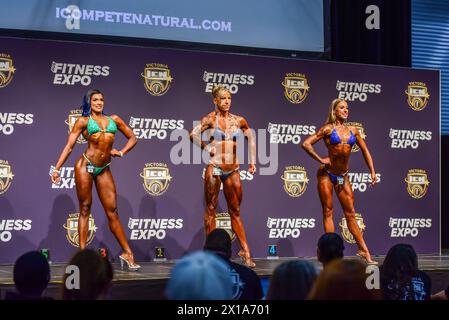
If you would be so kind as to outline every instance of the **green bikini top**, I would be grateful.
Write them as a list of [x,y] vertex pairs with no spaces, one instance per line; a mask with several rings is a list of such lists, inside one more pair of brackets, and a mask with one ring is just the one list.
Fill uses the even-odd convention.
[[117,130],[117,126],[113,120],[108,116],[108,124],[106,129],[102,130],[99,125],[93,118],[89,117],[89,119],[87,125],[87,131],[89,136],[98,132],[106,132],[115,134]]

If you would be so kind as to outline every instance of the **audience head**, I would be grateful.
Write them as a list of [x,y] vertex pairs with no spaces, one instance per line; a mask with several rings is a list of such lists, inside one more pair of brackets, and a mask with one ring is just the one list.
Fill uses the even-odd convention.
[[276,268],[271,279],[267,295],[267,300],[304,300],[306,299],[318,273],[316,267],[311,262],[302,260],[287,261],[283,263]]
[[171,272],[171,276],[167,284],[165,293],[167,298],[173,300],[228,300],[232,299],[233,293],[233,289],[229,266],[223,260],[212,253],[204,251],[197,251],[185,256],[176,263]]
[[392,288],[399,288],[407,286],[418,271],[418,262],[417,255],[413,247],[408,244],[397,244],[391,247],[386,256],[381,267],[381,286],[387,299],[398,299],[402,295],[400,290],[395,290]]
[[372,289],[368,289],[366,282],[368,274],[366,272],[366,265],[357,260],[353,260],[335,259],[326,266],[318,277],[313,287],[309,296],[309,299],[314,300],[377,300],[381,298],[380,290]]
[[318,259],[323,265],[327,265],[331,260],[343,258],[344,245],[343,240],[337,233],[325,233],[319,238],[317,246],[317,255]]
[[225,258],[230,259],[232,255],[232,242],[228,232],[221,228],[217,228],[210,232],[206,239],[204,250],[210,251],[225,257]]
[[63,285],[63,300],[95,300],[103,298],[106,296],[111,284],[113,277],[113,270],[110,262],[95,251],[89,249],[85,249],[76,253],[69,262],[68,266],[76,266],[79,271],[79,289],[68,289],[67,283],[75,285],[76,280],[68,279],[73,273],[65,274]]
[[396,244],[389,250],[382,264],[382,268],[386,275],[393,277],[401,275],[408,275],[413,276],[418,270],[418,266],[417,255],[414,249],[411,245],[407,244]]
[[15,263],[13,273],[14,282],[17,289],[21,295],[31,298],[39,298],[49,283],[50,277],[50,270],[48,262],[44,256],[39,251],[30,251],[19,257]]

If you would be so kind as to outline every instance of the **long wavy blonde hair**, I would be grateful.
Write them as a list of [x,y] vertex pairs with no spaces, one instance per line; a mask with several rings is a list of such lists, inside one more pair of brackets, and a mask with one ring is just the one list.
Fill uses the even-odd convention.
[[332,101],[329,108],[329,111],[326,123],[327,124],[335,123],[336,119],[335,112],[335,107],[341,102],[347,101],[344,99],[337,98]]

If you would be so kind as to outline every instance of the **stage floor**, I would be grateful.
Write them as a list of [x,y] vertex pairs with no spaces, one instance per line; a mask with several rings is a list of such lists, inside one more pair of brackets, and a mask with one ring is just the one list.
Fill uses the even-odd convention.
[[[137,272],[121,271],[119,263],[113,263],[114,273],[113,285],[108,298],[115,299],[163,299],[163,291],[166,282],[169,278],[171,269],[176,261],[167,261],[163,262],[144,262],[140,263],[142,268]],[[449,254],[445,252],[443,255],[420,255],[418,259],[419,267],[423,271],[427,272],[432,279],[432,293],[442,290],[449,285]],[[65,268],[65,264],[51,264],[51,281],[44,295],[59,299],[61,286]],[[260,259],[254,259],[256,266],[255,271],[261,279],[269,279],[277,266],[286,261],[299,259],[295,257],[290,258],[281,258],[276,260]],[[6,291],[14,291],[13,274],[13,265],[0,265],[0,296],[3,300]],[[317,261],[316,257],[304,257],[303,259],[310,261],[321,269],[321,264]],[[385,256],[375,256],[375,260],[381,264]],[[358,259],[357,257],[346,256],[345,259],[353,258]],[[240,260],[234,260],[236,263]]]

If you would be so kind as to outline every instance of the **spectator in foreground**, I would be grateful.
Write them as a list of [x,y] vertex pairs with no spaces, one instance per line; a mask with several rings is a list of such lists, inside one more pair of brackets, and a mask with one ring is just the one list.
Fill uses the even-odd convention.
[[254,270],[241,264],[235,263],[230,260],[232,255],[232,240],[227,231],[221,228],[216,228],[207,236],[204,250],[212,252],[219,256],[227,263],[230,270],[233,287],[233,300],[259,300],[263,298],[263,291],[260,279]]
[[[79,270],[79,279],[74,278],[75,273],[71,273],[65,274],[63,282],[63,300],[99,300],[107,298],[113,277],[113,270],[110,262],[95,251],[89,249],[85,249],[78,252],[73,256],[68,265],[76,266]],[[75,285],[79,283],[79,287]]]
[[317,269],[311,262],[303,260],[297,260],[293,261],[288,261],[281,264],[276,268],[270,282],[267,294],[267,300],[305,300],[307,297],[317,277],[318,273]]
[[317,255],[318,259],[322,264],[324,269],[327,264],[335,259],[340,259],[344,257],[344,246],[343,239],[336,233],[324,233],[318,241],[317,248]]
[[407,244],[396,244],[389,250],[383,263],[380,269],[381,289],[385,299],[390,300],[426,300],[430,299],[431,291],[431,281],[429,276],[424,272],[418,269],[417,255],[413,247]]
[[50,268],[47,260],[39,251],[30,251],[19,257],[15,263],[13,273],[14,282],[18,293],[11,292],[7,292],[5,296],[5,300],[49,300],[53,298],[41,296],[43,292],[46,288],[50,279]]
[[431,300],[449,300],[449,285],[446,289],[439,292],[431,296]]
[[231,277],[228,265],[221,259],[212,253],[204,251],[197,251],[185,256],[176,263],[171,272],[171,276],[167,284],[165,292],[167,298],[171,300],[231,300],[233,295]]
[[374,289],[368,289],[366,281],[367,280],[366,265],[358,260],[351,259],[347,260],[341,259],[335,259],[326,266],[317,279],[313,287],[309,296],[309,299],[314,300],[379,300],[382,296],[380,290]]

